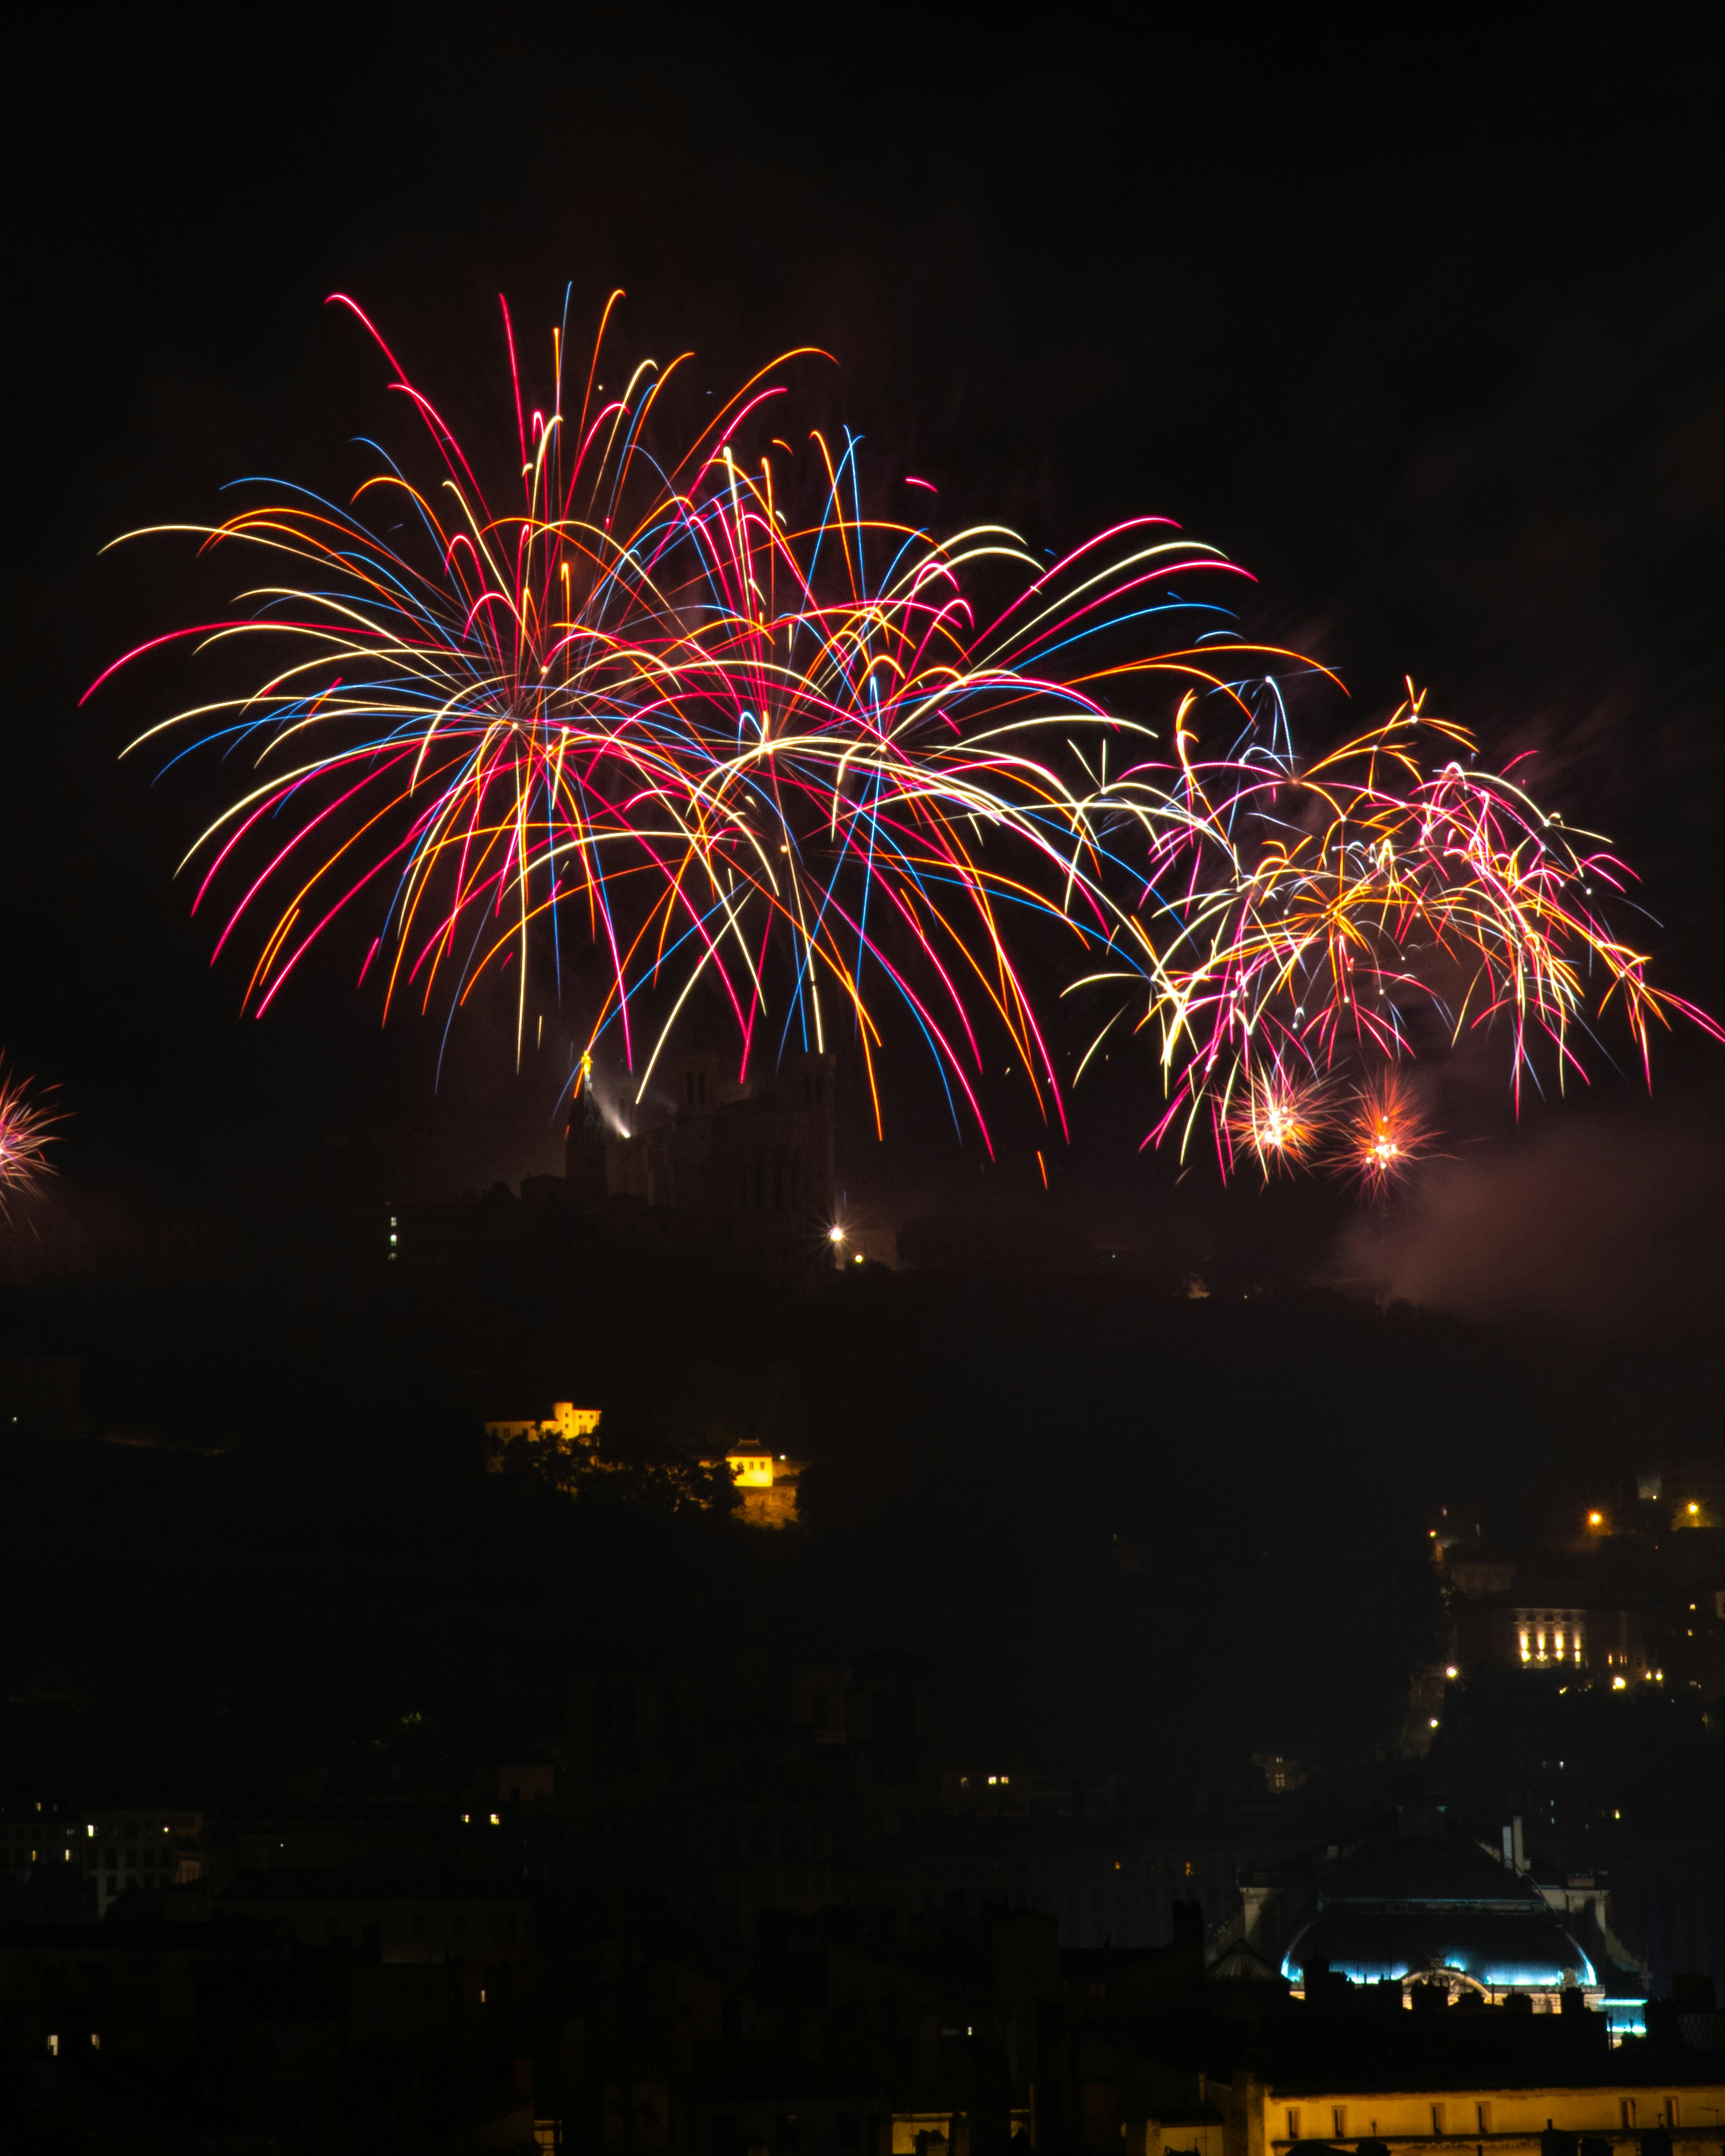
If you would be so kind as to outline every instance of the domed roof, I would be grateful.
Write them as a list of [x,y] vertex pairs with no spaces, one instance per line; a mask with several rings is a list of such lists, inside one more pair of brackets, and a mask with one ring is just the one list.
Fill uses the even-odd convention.
[[1302,1984],[1307,1969],[1326,1968],[1357,1983],[1397,1982],[1430,1971],[1452,1969],[1490,1989],[1558,1989],[1568,1984],[1591,1987],[1598,1982],[1591,1962],[1529,1880],[1507,1869],[1462,1835],[1445,1835],[1440,1840],[1399,1837],[1363,1850],[1319,1894],[1318,1912],[1291,1939],[1282,1964],[1284,1976]]
[[1326,1968],[1359,1984],[1395,1982],[1430,1971],[1453,1969],[1489,1989],[1555,1989],[1571,1984],[1590,1989],[1598,1981],[1589,1958],[1548,1911],[1374,1911],[1328,1908],[1295,1935],[1283,1961],[1283,1974],[1301,1984],[1307,1967]]

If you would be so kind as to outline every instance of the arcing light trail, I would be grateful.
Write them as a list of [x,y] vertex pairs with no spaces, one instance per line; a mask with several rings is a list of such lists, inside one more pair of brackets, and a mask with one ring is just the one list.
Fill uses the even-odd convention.
[[[258,951],[244,994],[261,1015],[328,931],[372,908],[362,979],[449,1016],[511,964],[518,1055],[526,1035],[530,968],[564,973],[571,928],[602,957],[586,1050],[611,1034],[641,1093],[698,983],[714,988],[734,1021],[741,1072],[785,1048],[857,1040],[880,1124],[877,1053],[895,1009],[927,1044],[955,1113],[989,1137],[978,1088],[991,1029],[1004,1032],[1045,1120],[1065,1127],[1065,1090],[1014,932],[1040,919],[1089,952],[1077,987],[1115,987],[1157,1044],[1168,1102],[1151,1137],[1210,1126],[1224,1166],[1315,1158],[1338,1075],[1364,1086],[1408,1050],[1404,1008],[1424,998],[1455,1029],[1506,1022],[1517,1086],[1542,1037],[1570,1069],[1590,1015],[1616,998],[1643,1057],[1651,1021],[1690,1009],[1647,984],[1645,960],[1609,936],[1587,899],[1625,872],[1590,840],[1579,849],[1507,778],[1478,772],[1462,732],[1409,706],[1344,749],[1303,762],[1291,742],[1276,670],[1322,670],[1238,639],[1213,592],[1244,572],[1161,520],[1133,520],[1045,567],[1003,526],[980,525],[947,538],[865,507],[856,439],[789,441],[783,360],[750,379],[676,450],[663,449],[687,359],[642,366],[608,399],[599,382],[609,305],[577,399],[557,332],[545,409],[525,403],[511,331],[513,501],[496,506],[451,430],[351,300],[431,442],[432,484],[385,454],[345,509],[295,489],[193,531],[206,551],[246,547],[265,567],[230,618],[180,633],[208,647],[269,653],[255,685],[151,728],[251,757],[256,780],[195,844],[200,906],[218,882],[230,895],[216,951],[247,935]],[[1158,685],[1177,703],[1171,757],[1146,715]],[[1228,742],[1219,757],[1200,756],[1199,725]]]

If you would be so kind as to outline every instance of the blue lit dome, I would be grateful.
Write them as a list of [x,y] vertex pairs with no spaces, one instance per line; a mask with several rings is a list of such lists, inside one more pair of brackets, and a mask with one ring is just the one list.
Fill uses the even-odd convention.
[[1533,1886],[1458,1836],[1440,1842],[1403,1840],[1363,1854],[1322,1888],[1317,1912],[1291,1937],[1282,1964],[1283,1975],[1303,1988],[1309,1971],[1325,1969],[1360,1984],[1399,1984],[1410,1978],[1449,1974],[1491,1994],[1595,1989],[1598,1981],[1592,1961]]

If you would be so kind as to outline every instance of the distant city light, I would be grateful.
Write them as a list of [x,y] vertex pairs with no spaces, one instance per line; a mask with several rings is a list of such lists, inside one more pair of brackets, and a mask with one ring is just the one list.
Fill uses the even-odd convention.
[[1620,1675],[1615,1677],[1612,1681],[1612,1689],[1620,1691],[1625,1690],[1627,1686],[1627,1681],[1625,1677]]

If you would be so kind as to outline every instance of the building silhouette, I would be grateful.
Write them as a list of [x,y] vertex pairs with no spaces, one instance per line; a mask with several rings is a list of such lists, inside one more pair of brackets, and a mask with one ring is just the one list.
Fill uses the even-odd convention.
[[566,1144],[565,1199],[581,1211],[627,1232],[643,1215],[674,1216],[665,1240],[712,1245],[743,1255],[831,1260],[825,1240],[835,1213],[834,1153],[834,1058],[821,1053],[790,1053],[772,1075],[740,1081],[728,1075],[716,1052],[691,1049],[674,1067],[673,1106],[634,1106],[624,1116],[606,1114],[588,1060],[572,1110]]

